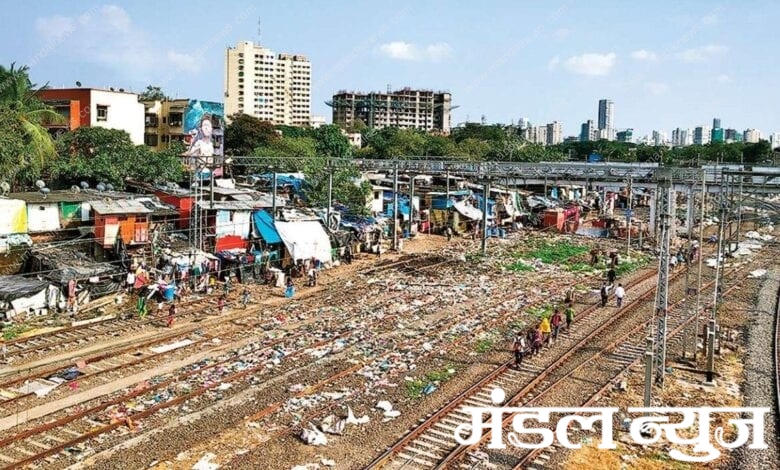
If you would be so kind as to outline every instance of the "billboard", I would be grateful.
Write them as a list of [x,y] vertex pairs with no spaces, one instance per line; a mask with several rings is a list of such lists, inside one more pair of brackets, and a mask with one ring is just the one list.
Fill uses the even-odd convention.
[[201,165],[213,168],[219,167],[220,172],[223,161],[224,105],[221,103],[191,99],[188,103],[183,116],[183,129],[185,136],[185,143],[188,147],[185,153],[189,165],[194,169]]

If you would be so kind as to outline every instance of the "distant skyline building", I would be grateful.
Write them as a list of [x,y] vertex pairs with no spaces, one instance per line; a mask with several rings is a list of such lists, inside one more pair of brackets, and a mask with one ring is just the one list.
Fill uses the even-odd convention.
[[598,107],[598,129],[606,132],[600,133],[600,137],[609,140],[614,140],[614,105],[613,101],[606,99],[600,99]]
[[523,117],[521,117],[518,122],[518,127],[520,130],[524,130],[530,127],[530,122],[527,118]]
[[311,64],[305,56],[289,54],[276,54],[272,51],[250,41],[241,41],[234,47],[227,47],[224,66],[224,106],[226,117],[237,113],[250,115],[277,125],[309,126],[311,121]]
[[694,129],[693,143],[696,145],[705,145],[710,142],[711,134],[711,128],[704,126],[699,126]]
[[659,130],[654,130],[652,133],[651,144],[655,146],[660,146],[665,145],[667,140],[665,131]]
[[713,118],[713,122],[712,126],[714,130],[715,129],[721,128],[721,119],[719,118]]
[[332,123],[342,125],[349,125],[359,120],[371,127],[378,129],[389,127],[439,132],[446,135],[450,133],[451,123],[452,98],[449,92],[418,89],[407,87],[400,90],[383,92],[359,92],[342,90],[332,96]]
[[780,133],[774,133],[769,136],[770,147],[773,149],[780,147]]
[[629,143],[633,142],[633,128],[629,128],[622,131],[617,132],[616,137],[616,138],[618,142]]
[[598,131],[593,120],[588,120],[581,125],[580,141],[584,142],[596,140],[596,136]]
[[546,124],[546,145],[554,145],[559,144],[563,142],[562,127],[561,123],[557,121],[552,121],[554,122]]
[[728,128],[730,129],[725,129],[724,138],[726,143],[741,142],[742,140],[742,134],[734,129]]
[[759,130],[753,129],[746,129],[743,134],[743,138],[744,142],[749,143],[758,143],[761,138]]
[[717,127],[718,128],[713,128],[711,131],[711,142],[725,142],[725,133],[723,128]]

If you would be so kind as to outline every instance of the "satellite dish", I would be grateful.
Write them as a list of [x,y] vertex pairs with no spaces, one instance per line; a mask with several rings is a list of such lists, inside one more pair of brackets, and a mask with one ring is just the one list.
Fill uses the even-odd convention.
[[105,185],[106,189],[106,190],[110,191],[114,191],[114,189],[113,185],[109,183]]
[[75,185],[74,184],[71,188],[71,190],[72,192],[77,194],[81,192],[81,188],[79,186]]
[[96,187],[96,189],[100,192],[104,192],[106,189],[106,185],[103,183],[98,183]]
[[81,87],[82,85],[83,84],[79,81],[76,81],[75,83],[77,87]]
[[83,189],[89,189],[89,185],[86,181],[82,181],[81,183],[80,181],[80,187]]
[[0,182],[0,190],[2,194],[0,195],[5,196],[10,192],[10,187],[9,183],[8,183],[4,181],[2,182]]
[[34,185],[40,189],[44,188],[46,185],[46,183],[42,180],[37,180]]
[[40,188],[39,192],[43,195],[43,199],[46,199],[51,190],[49,189],[51,188],[42,187],[44,188]]

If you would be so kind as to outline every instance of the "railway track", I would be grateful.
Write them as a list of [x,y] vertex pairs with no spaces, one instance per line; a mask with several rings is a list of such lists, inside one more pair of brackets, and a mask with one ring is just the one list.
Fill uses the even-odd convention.
[[[443,457],[447,455],[456,447],[452,432],[456,426],[471,419],[462,411],[464,406],[490,406],[490,392],[496,385],[509,392],[521,389],[524,385],[543,372],[543,368],[525,361],[520,371],[511,368],[512,361],[508,361],[458,396],[446,406],[427,418],[424,422],[397,442],[386,452],[369,464],[367,468],[434,468]],[[571,334],[561,334],[559,338],[563,348],[570,350],[560,360],[561,364],[580,347],[596,334],[587,332],[595,330],[601,331],[609,326],[609,322],[604,322],[604,315],[594,315],[599,309],[598,305],[594,305],[577,314]],[[654,270],[646,270],[628,285],[629,290],[657,276]],[[624,307],[623,314],[637,304],[639,299]]]
[[774,327],[775,331],[773,349],[773,355],[775,363],[775,396],[774,405],[775,429],[780,429],[780,288],[777,294],[775,309]]
[[[459,425],[470,422],[470,416],[462,410],[464,406],[492,407],[491,390],[497,386],[512,393],[510,403],[527,406],[544,406],[533,402],[543,399],[559,383],[576,376],[584,383],[592,383],[592,378],[604,375],[604,364],[618,367],[621,373],[638,359],[642,358],[646,349],[642,332],[649,325],[646,320],[631,328],[615,342],[605,345],[592,355],[592,339],[608,328],[615,329],[616,320],[625,317],[631,310],[647,303],[654,291],[650,289],[640,298],[627,305],[610,321],[604,323],[584,338],[563,338],[562,350],[569,350],[551,365],[543,369],[526,360],[520,370],[511,370],[509,361],[456,398],[452,403],[431,416],[370,464],[368,468],[458,468],[461,462],[464,468],[473,468],[480,463],[480,458],[490,454],[474,452],[479,446],[457,447],[453,437],[454,429]],[[670,334],[674,335],[692,320],[684,312],[671,310],[669,318]],[[570,384],[578,397],[582,397],[583,387]],[[575,323],[578,329],[588,331],[588,327],[582,323]],[[567,406],[558,401],[546,406]],[[571,359],[584,354],[579,363]],[[473,461],[463,463],[467,453]],[[563,376],[558,381],[554,378],[556,374]],[[667,347],[671,348],[675,345],[671,340]],[[586,373],[581,372],[588,367],[592,369]],[[674,273],[675,280],[682,272]],[[711,281],[702,287],[709,288]],[[593,360],[603,356],[603,361]]]
[[[103,403],[73,416],[61,418],[55,421],[62,432],[71,434],[73,439],[57,444],[57,439],[63,440],[62,434],[53,438],[46,437],[51,435],[51,423],[24,431],[13,437],[0,441],[0,461],[15,460],[11,466],[23,465],[44,459],[60,452],[64,449],[113,430],[125,423],[113,423],[87,431],[81,426],[84,421],[95,426],[95,420],[87,418],[106,409],[107,404]],[[180,396],[163,403],[157,404],[146,410],[132,415],[133,420],[142,419],[158,411],[178,404],[211,390],[216,385],[229,383],[247,375],[243,373],[224,377],[206,387],[193,391],[185,396]],[[126,401],[130,396],[126,395],[108,402],[115,405]],[[460,320],[457,318],[448,318],[444,315],[444,321],[452,326]],[[490,309],[514,299],[503,299],[486,308]],[[171,379],[161,383],[169,386],[175,379]],[[153,390],[157,390],[164,385],[156,384]],[[334,377],[328,377],[323,382],[333,381]],[[432,303],[442,300],[433,296]],[[477,303],[480,298],[474,297],[471,302]],[[254,367],[246,373],[252,373],[258,369]],[[437,330],[441,331],[445,325],[439,325]],[[460,305],[465,312],[468,306]],[[506,288],[511,286],[511,282],[507,282]],[[335,375],[343,374],[343,370]],[[74,433],[80,433],[77,437]],[[4,449],[10,449],[9,453]]]
[[[126,312],[125,316],[133,314],[133,318],[120,318],[116,316],[94,323],[62,328],[30,337],[10,340],[5,343],[8,350],[7,356],[16,366],[20,360],[39,356],[53,351],[66,349],[70,346],[80,347],[89,344],[102,337],[119,337],[136,332],[161,321],[159,317],[150,315],[143,319],[136,318],[133,312]],[[389,270],[397,267],[417,272],[439,267],[449,261],[441,256],[427,256],[421,259],[412,257],[359,272],[361,274]],[[216,310],[216,297],[201,296],[197,298],[178,304],[177,320],[195,316],[202,313],[206,310]],[[306,298],[311,295],[306,290],[299,294],[299,299]],[[338,284],[332,283],[326,287],[332,290],[338,289]],[[231,303],[235,305],[239,302],[235,300]]]
[[[29,429],[12,437],[0,441],[0,446],[11,449],[11,456],[8,455],[7,450],[0,450],[0,460],[9,463],[9,459],[17,458],[14,465],[21,465],[44,458],[58,452],[66,447],[71,447],[84,440],[116,428],[116,426],[104,426],[102,433],[85,433],[83,427],[79,429],[79,423],[72,424],[81,417],[89,422],[88,414],[98,413],[109,406],[118,404],[136,396],[134,392],[129,395],[125,395],[94,407],[90,408],[85,412],[79,412],[74,420],[73,416],[61,418],[55,421],[64,432],[70,434],[82,432],[80,436],[58,445],[53,444],[63,439],[62,434],[49,439],[51,428],[47,425],[33,429]],[[443,300],[439,297],[431,296],[428,302],[417,305],[418,309],[423,310],[427,307],[433,310],[440,308],[437,304]],[[157,390],[161,387],[183,378],[179,377],[154,385],[149,391]],[[143,418],[149,415],[148,410],[133,416],[133,419]],[[229,383],[236,377],[225,377],[218,383]],[[33,456],[29,454],[36,449],[43,449],[43,445],[49,447]],[[210,388],[204,387],[200,392],[187,395],[191,397],[206,392]],[[298,354],[305,349],[310,349],[316,346],[308,346],[295,352]],[[392,304],[394,299],[384,299],[385,304]],[[162,406],[153,406],[155,410],[167,408]],[[42,434],[43,437],[34,438],[30,436]],[[29,458],[24,458],[25,454]],[[387,321],[388,317],[383,318]],[[336,340],[333,338],[328,341]]]

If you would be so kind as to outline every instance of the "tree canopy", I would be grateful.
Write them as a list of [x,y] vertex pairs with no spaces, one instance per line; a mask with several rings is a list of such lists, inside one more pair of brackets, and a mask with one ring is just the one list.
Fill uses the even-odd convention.
[[183,145],[175,142],[169,149],[155,153],[144,145],[135,146],[126,131],[95,127],[97,128],[80,128],[61,137],[56,143],[61,157],[51,167],[51,174],[57,177],[64,186],[75,184],[85,180],[93,184],[102,183],[112,184],[117,189],[124,188],[126,177],[149,183],[180,180],[183,172],[183,163],[180,156],[184,150]]
[[159,86],[148,85],[144,91],[139,94],[138,101],[161,101],[170,99],[162,90]]
[[255,117],[245,114],[234,114],[228,118],[229,122],[226,126],[224,139],[225,153],[229,155],[251,155],[254,149],[263,146],[268,145],[280,139],[272,123],[266,121],[262,121]]
[[53,141],[45,125],[64,123],[65,118],[43,103],[37,98],[37,93],[47,86],[39,87],[32,83],[29,77],[29,68],[24,66],[17,68],[13,62],[9,68],[0,65],[0,111],[4,121],[2,141],[8,146],[0,151],[0,166],[9,166],[14,171],[9,173],[10,184],[30,183],[39,177],[44,167],[57,156]]

